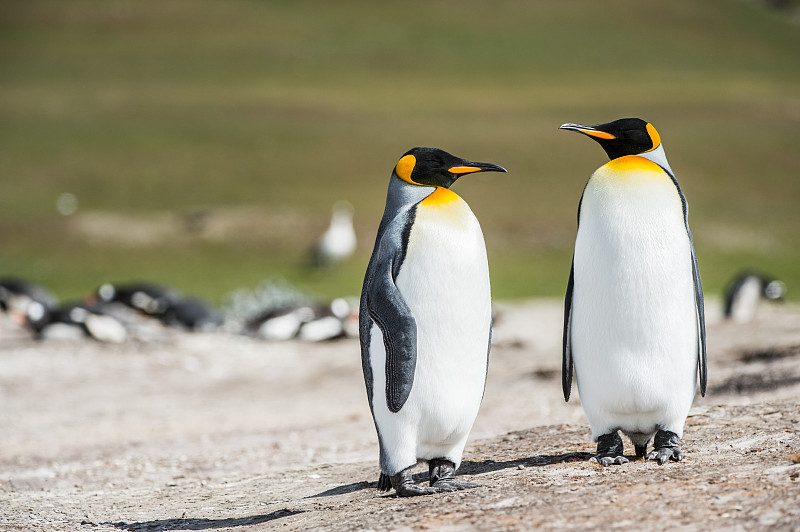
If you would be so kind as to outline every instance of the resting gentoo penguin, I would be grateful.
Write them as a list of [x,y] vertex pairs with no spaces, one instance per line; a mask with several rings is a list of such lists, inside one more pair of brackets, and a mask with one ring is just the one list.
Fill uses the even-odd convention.
[[36,339],[76,339],[86,337],[109,343],[122,343],[129,337],[124,323],[118,318],[106,312],[105,305],[99,302],[92,304],[81,302],[71,302],[59,306],[50,313],[47,320],[38,322],[30,321],[26,324],[32,331]]
[[106,282],[97,289],[96,294],[99,300],[106,303],[117,302],[148,316],[161,319],[180,298],[176,292],[154,283],[137,281],[135,282],[114,284]]
[[[703,296],[695,251],[689,226],[687,202],[666,159],[659,135],[651,124],[634,117],[594,126],[566,123],[559,128],[584,133],[602,145],[611,160],[594,172],[585,186],[578,210],[578,229],[565,302],[562,375],[564,398],[569,399],[574,364],[581,401],[598,448],[594,460],[604,465],[626,463],[619,429],[634,442],[636,456],[660,462],[683,459],[679,444],[687,415],[696,392],[698,370],[702,395],[706,388],[706,349]],[[648,442],[654,437],[654,450],[646,455]]]
[[172,327],[180,327],[195,331],[212,331],[222,325],[223,319],[222,314],[205,301],[195,297],[184,297],[176,291],[152,282],[135,281],[121,284],[104,283],[96,291],[95,298],[104,303],[118,303],[123,305],[150,317],[158,319],[162,324]]
[[19,324],[26,323],[47,323],[50,314],[59,306],[57,297],[40,285],[18,278],[0,278],[0,310],[13,315]]
[[[381,474],[378,487],[383,492],[393,487],[399,496],[411,496],[470,488],[478,485],[454,479],[460,463],[464,447],[482,400],[487,371],[491,331],[491,300],[487,256],[481,227],[466,202],[448,188],[463,174],[485,171],[506,172],[498,165],[466,161],[437,148],[417,148],[408,151],[398,162],[390,178],[385,209],[363,285],[359,316],[362,363],[370,406],[379,438]],[[415,485],[410,471],[420,460],[429,462],[430,486]]]

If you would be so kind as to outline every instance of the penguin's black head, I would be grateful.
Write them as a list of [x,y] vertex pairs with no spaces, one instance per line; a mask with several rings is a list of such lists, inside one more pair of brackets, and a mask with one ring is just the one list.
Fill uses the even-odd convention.
[[494,164],[473,162],[452,155],[438,148],[418,147],[410,150],[401,157],[394,170],[394,174],[399,178],[413,185],[430,186],[436,186],[448,188],[460,177],[465,174],[486,171],[507,172],[503,167]]
[[592,126],[570,123],[563,124],[558,128],[580,132],[592,138],[600,144],[612,160],[627,155],[636,155],[650,151],[658,147],[661,142],[659,134],[651,124],[639,118],[624,118],[608,123]]

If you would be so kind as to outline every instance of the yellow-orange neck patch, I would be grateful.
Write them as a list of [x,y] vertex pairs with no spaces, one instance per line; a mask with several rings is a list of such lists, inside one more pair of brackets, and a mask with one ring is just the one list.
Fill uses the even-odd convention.
[[395,169],[396,175],[401,179],[411,184],[418,185],[420,184],[415,182],[410,178],[416,163],[416,156],[408,154],[402,157],[398,162]]
[[614,172],[655,172],[666,175],[665,170],[649,159],[635,155],[627,155],[607,162],[600,168],[605,168]]
[[460,197],[455,193],[448,189],[441,187],[436,187],[436,189],[420,203],[427,207],[443,206],[454,201],[460,200]]

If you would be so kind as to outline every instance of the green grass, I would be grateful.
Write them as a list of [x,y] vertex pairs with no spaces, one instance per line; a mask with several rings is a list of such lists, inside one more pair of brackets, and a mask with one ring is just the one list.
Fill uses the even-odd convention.
[[[567,2],[373,2],[139,1],[26,1],[6,2],[0,23],[0,274],[23,275],[44,283],[64,297],[75,296],[106,280],[149,277],[219,301],[227,292],[276,275],[324,296],[357,294],[384,202],[387,177],[399,155],[415,145],[435,145],[465,157],[504,165],[509,175],[472,175],[455,186],[480,218],[489,250],[495,298],[557,296],[564,290],[574,238],[576,206],[585,180],[606,156],[588,139],[556,130],[562,122],[598,123],[624,116],[639,116],[655,123],[692,209],[690,216],[706,290],[718,293],[731,274],[743,267],[758,267],[786,280],[792,300],[800,297],[800,34],[792,19],[744,0],[677,1],[665,3],[573,1]],[[250,205],[299,220],[297,227],[276,226],[273,231],[242,232],[214,241],[182,233],[150,245],[90,239],[54,211],[55,198],[67,190],[81,201],[77,216],[114,211],[145,220],[165,214]],[[331,204],[342,197],[354,203],[360,244],[359,254],[338,272],[319,274],[298,266],[315,235],[325,226]]]

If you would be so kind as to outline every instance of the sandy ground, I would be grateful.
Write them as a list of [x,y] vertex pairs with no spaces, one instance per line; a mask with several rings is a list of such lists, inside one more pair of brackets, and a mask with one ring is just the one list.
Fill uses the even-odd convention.
[[[458,530],[582,529],[800,530],[800,307],[764,307],[754,322],[742,325],[721,322],[714,310],[719,303],[709,302],[709,394],[696,400],[684,434],[685,461],[662,465],[638,461],[605,469],[588,461],[594,448],[576,392],[567,404],[560,394],[561,302],[533,301],[500,305],[485,400],[466,449],[461,475],[484,486],[463,492],[408,499],[377,493],[377,444],[362,380],[357,340],[345,340],[323,344],[273,343],[223,334],[193,334],[167,330],[156,342],[131,341],[116,347],[89,341],[34,341],[0,315],[0,530],[80,530],[84,531],[385,529]],[[427,477],[426,467],[420,467],[419,481]]]

